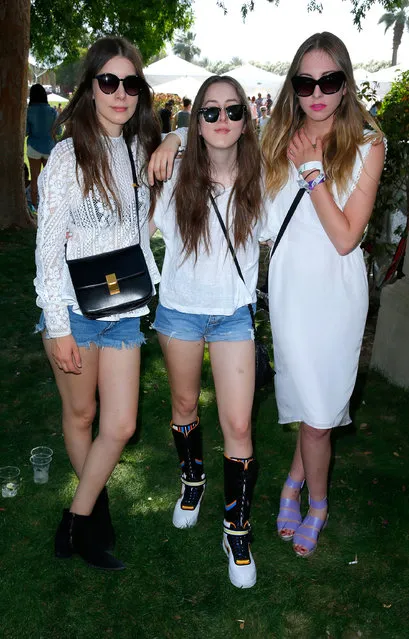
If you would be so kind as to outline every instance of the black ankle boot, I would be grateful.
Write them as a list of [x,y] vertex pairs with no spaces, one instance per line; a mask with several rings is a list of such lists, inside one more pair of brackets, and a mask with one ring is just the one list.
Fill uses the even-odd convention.
[[69,510],[67,508],[63,510],[63,515],[61,520],[57,528],[54,541],[54,549],[55,557],[62,559],[70,558],[73,552],[71,544],[70,535],[70,528],[71,518]]
[[109,502],[107,488],[104,487],[97,499],[92,512],[91,517],[94,530],[95,539],[102,549],[109,551],[113,550],[115,545],[116,537],[109,510]]
[[232,459],[224,456],[224,482],[225,502],[223,548],[229,559],[229,577],[232,584],[240,588],[252,587],[256,582],[256,568],[250,548],[251,536],[251,529],[249,520],[252,497],[257,475],[257,462],[252,458],[240,460]]
[[187,528],[195,525],[198,518],[201,502],[205,488],[206,478],[203,467],[202,441],[199,423],[199,418],[196,421],[185,426],[179,426],[172,423],[172,431],[181,466],[182,473],[181,477],[182,485],[182,493],[175,506],[173,516],[173,523],[176,528]]
[[91,516],[84,516],[70,512],[70,534],[72,550],[80,555],[90,566],[105,570],[121,570],[125,569],[125,565],[101,547],[95,538],[93,522]]

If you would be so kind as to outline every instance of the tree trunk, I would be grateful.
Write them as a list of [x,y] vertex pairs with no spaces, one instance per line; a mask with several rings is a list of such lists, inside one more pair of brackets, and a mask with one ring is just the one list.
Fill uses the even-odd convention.
[[391,65],[394,66],[397,64],[397,53],[401,42],[404,29],[404,23],[399,22],[395,22],[393,33],[393,44],[392,57],[392,61]]
[[19,227],[26,227],[31,224],[25,195],[23,166],[27,91],[27,82],[30,24],[30,0],[0,0],[0,54],[2,59],[0,78],[0,134],[2,141],[2,150],[0,156],[0,228]]

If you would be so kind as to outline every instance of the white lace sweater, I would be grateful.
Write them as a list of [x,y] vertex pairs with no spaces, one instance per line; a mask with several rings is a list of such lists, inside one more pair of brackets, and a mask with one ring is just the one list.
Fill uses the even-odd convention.
[[[126,247],[139,242],[135,199],[130,161],[123,136],[116,138],[110,138],[111,154],[110,166],[122,207],[122,219],[102,201],[98,194],[89,193],[85,198],[76,176],[76,163],[72,139],[67,139],[57,144],[51,154],[46,166],[39,179],[39,189],[40,203],[38,213],[38,225],[36,255],[37,274],[34,283],[37,295],[36,304],[44,310],[46,327],[51,338],[71,334],[67,307],[72,305],[75,312],[80,313],[65,257],[65,245],[67,245],[67,259],[76,259]],[[153,283],[159,283],[160,277],[149,243],[148,213],[150,196],[147,184],[141,184],[138,190],[141,244]],[[146,306],[136,310],[104,318],[105,321],[114,321],[122,317],[142,316],[148,313],[150,309]],[[135,141],[133,151],[137,170],[144,160],[142,152]]]

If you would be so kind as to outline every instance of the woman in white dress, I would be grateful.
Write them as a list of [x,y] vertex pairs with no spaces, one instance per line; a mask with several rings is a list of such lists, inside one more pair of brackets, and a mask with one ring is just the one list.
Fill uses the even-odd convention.
[[[155,203],[158,186],[149,189],[145,166],[161,140],[159,125],[153,109],[151,90],[143,77],[141,57],[136,48],[123,38],[102,38],[91,47],[86,57],[82,79],[70,103],[60,116],[59,124],[65,124],[65,139],[55,146],[39,181],[40,195],[36,257],[37,274],[35,281],[37,304],[43,310],[37,330],[41,332],[45,350],[53,370],[62,401],[64,442],[71,462],[79,481],[71,507],[65,509],[55,537],[55,556],[66,559],[76,552],[90,565],[107,570],[121,570],[125,565],[110,553],[115,541],[105,485],[120,457],[123,448],[135,430],[139,388],[140,348],[144,341],[139,318],[149,312],[148,306],[98,319],[89,319],[82,314],[77,301],[66,260],[87,257],[127,247],[140,242],[153,284],[159,282],[159,274],[149,244],[149,214]],[[139,224],[128,146],[138,169]],[[99,429],[96,439],[92,439],[92,425],[95,417],[97,388],[99,396]],[[174,148],[171,152],[161,151],[155,161],[173,164]]]
[[[349,402],[355,383],[361,344],[368,307],[367,279],[360,242],[371,214],[384,161],[385,148],[380,128],[358,99],[349,55],[342,41],[334,35],[326,32],[312,35],[298,49],[272,113],[263,139],[262,150],[266,166],[266,185],[270,197],[266,237],[274,240],[298,190],[303,187],[305,192],[271,261],[269,275],[269,300],[276,375],[275,384],[280,423],[301,422],[296,448],[288,477],[282,490],[277,526],[282,540],[292,540],[296,555],[306,557],[315,550],[319,534],[328,519],[327,484],[331,450],[330,437],[332,428],[350,423]],[[309,493],[309,511],[303,522],[300,513],[300,493],[305,479]]]

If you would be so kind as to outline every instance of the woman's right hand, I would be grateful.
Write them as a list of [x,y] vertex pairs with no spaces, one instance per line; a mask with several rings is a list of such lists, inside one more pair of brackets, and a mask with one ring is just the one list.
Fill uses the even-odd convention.
[[175,158],[178,152],[181,141],[179,137],[176,133],[170,133],[165,137],[160,145],[152,154],[148,167],[148,181],[150,186],[154,186],[155,178],[160,181],[165,181],[171,178]]
[[51,355],[55,363],[60,369],[66,373],[81,374],[82,363],[78,346],[72,334],[66,336],[54,338],[51,339]]

